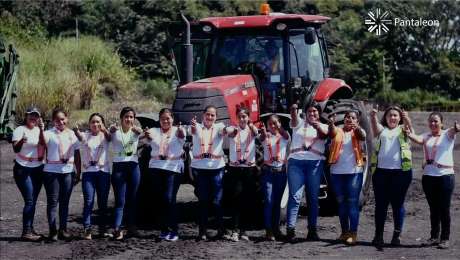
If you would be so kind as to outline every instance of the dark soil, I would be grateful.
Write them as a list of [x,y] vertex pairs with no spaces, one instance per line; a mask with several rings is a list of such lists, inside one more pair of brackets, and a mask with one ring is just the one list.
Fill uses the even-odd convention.
[[[367,204],[362,210],[358,236],[359,244],[351,248],[334,242],[341,229],[337,217],[319,217],[319,228],[320,242],[307,242],[302,239],[299,243],[269,242],[263,241],[263,230],[257,229],[249,232],[251,242],[230,242],[222,241],[196,242],[197,226],[193,220],[197,210],[196,199],[193,193],[193,187],[189,185],[181,185],[178,198],[181,217],[180,230],[180,241],[173,243],[156,241],[158,230],[150,228],[140,229],[141,238],[129,238],[121,242],[117,242],[97,237],[91,241],[81,240],[82,227],[81,220],[83,196],[81,190],[81,185],[77,185],[73,192],[70,206],[69,229],[75,237],[69,242],[60,241],[55,243],[50,243],[44,240],[40,242],[22,242],[18,238],[21,234],[21,222],[23,202],[12,177],[13,153],[10,145],[2,142],[0,149],[0,259],[54,259],[58,258],[117,259],[159,258],[166,259],[174,258],[187,259],[194,258],[219,259],[235,258],[242,259],[277,258],[322,258],[357,259],[460,259],[460,221],[460,178],[456,177],[456,189],[453,196],[451,211],[452,222],[451,229],[451,249],[442,250],[431,247],[422,247],[421,243],[429,236],[429,211],[421,185],[421,164],[423,156],[421,147],[414,147],[414,179],[406,199],[406,216],[403,234],[403,246],[396,248],[387,246],[381,251],[370,245],[374,231],[374,204],[372,194]],[[47,235],[46,208],[46,199],[44,189],[42,189],[37,206],[35,221],[35,229],[40,233]],[[417,132],[426,131],[426,121],[427,113],[411,113]],[[306,238],[306,219],[303,215],[299,221],[297,231],[300,238]],[[455,171],[460,171],[460,137],[457,137],[455,156]],[[389,242],[392,233],[391,210],[389,211],[384,241]],[[446,126],[451,126],[454,119],[460,120],[460,113],[445,113]],[[111,193],[110,204],[113,205],[113,197]]]

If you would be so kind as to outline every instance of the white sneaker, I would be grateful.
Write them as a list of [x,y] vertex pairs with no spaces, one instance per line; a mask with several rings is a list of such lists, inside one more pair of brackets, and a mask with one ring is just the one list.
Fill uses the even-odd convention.
[[170,232],[166,238],[164,239],[167,241],[174,242],[178,240],[179,238],[177,233],[175,232]]

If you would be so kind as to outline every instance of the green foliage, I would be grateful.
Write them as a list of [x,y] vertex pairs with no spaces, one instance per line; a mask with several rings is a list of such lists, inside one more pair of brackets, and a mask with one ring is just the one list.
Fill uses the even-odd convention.
[[158,102],[166,104],[172,104],[174,100],[175,96],[175,92],[172,88],[172,82],[170,82],[166,81],[161,78],[156,78],[158,79],[153,79],[138,83],[141,84],[141,88],[143,89],[143,94],[148,96],[150,97],[154,97]]
[[397,104],[408,110],[423,107],[427,104],[432,104],[434,103],[439,104],[443,104],[449,100],[433,92],[416,88],[405,91],[396,91],[392,89],[384,90],[380,91],[376,94],[375,94],[374,98],[379,104],[384,105],[393,104]]

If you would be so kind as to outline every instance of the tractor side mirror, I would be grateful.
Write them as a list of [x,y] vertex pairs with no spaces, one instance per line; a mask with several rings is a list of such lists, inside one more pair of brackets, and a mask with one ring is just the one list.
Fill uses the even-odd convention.
[[310,27],[309,27],[305,29],[304,40],[307,45],[313,45],[316,41],[316,33],[314,28]]

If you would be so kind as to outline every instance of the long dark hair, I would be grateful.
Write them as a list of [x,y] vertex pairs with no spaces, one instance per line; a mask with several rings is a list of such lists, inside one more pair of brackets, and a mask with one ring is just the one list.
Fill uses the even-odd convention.
[[393,110],[397,111],[400,117],[399,125],[403,124],[402,115],[402,109],[397,106],[389,106],[385,111],[381,119],[381,125],[385,127],[388,127],[388,125],[386,121],[386,117],[388,113],[392,110]]
[[96,112],[96,113],[91,114],[89,118],[88,123],[90,123],[93,118],[93,117],[97,116],[101,118],[102,124],[105,125],[105,120],[103,116],[99,113]]
[[131,107],[128,106],[123,108],[122,109],[120,113],[120,119],[122,119],[126,113],[127,114],[129,112],[133,112],[134,116],[135,117],[136,117],[136,113],[134,109]]

